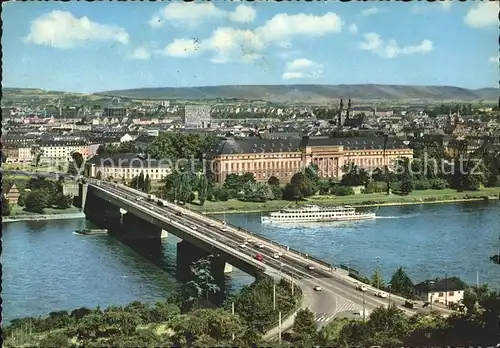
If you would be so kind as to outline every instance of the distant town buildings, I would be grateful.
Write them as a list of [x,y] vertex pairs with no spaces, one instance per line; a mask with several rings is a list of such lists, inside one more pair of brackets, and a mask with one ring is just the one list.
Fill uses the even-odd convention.
[[294,174],[309,165],[314,164],[318,166],[320,177],[330,179],[338,179],[343,175],[342,168],[345,164],[352,163],[362,168],[373,169],[387,165],[391,168],[397,158],[402,157],[413,158],[413,151],[399,139],[388,139],[385,154],[384,153],[384,138],[361,138],[357,137],[345,138],[313,137],[305,136],[301,139],[294,138],[286,139],[264,139],[257,137],[242,139],[226,138],[207,155],[208,162],[212,166],[216,182],[224,182],[227,175],[233,173],[238,174],[253,173],[257,181],[266,181],[273,175],[283,182],[288,182]]
[[103,110],[103,116],[107,118],[122,118],[127,116],[127,110],[125,107],[113,106],[108,106],[110,107],[105,107]]
[[211,110],[210,106],[200,105],[186,105],[185,108],[184,121],[184,125],[188,128],[210,128],[212,123],[211,114]]
[[154,181],[161,180],[171,172],[171,168],[170,163],[140,156],[140,155],[133,153],[126,154],[107,154],[100,156],[96,156],[87,161],[85,169],[85,175],[89,177],[117,180],[117,181],[124,180],[129,181],[143,172],[144,176],[148,175],[151,180]]

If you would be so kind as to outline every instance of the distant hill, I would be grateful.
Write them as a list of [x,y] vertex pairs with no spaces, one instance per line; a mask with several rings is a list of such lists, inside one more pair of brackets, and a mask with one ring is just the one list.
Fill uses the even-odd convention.
[[95,95],[124,97],[138,99],[178,99],[182,100],[221,99],[263,100],[273,102],[281,102],[298,101],[314,103],[330,101],[341,97],[362,100],[413,100],[446,101],[458,100],[462,101],[485,100],[498,100],[500,93],[498,89],[492,88],[486,88],[474,90],[450,86],[425,86],[364,84],[362,85],[241,85],[225,86],[148,88],[108,91],[95,93]]

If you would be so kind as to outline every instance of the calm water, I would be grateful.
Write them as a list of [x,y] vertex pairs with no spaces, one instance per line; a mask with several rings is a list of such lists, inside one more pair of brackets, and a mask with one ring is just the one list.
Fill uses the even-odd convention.
[[[132,249],[109,236],[79,236],[72,233],[75,229],[85,227],[85,220],[63,220],[61,221],[25,222],[3,224],[3,251],[2,255],[3,275],[3,319],[8,321],[16,317],[44,315],[56,310],[125,304],[135,300],[154,301],[166,298],[175,284],[176,238],[170,235],[163,243],[137,245]],[[302,251],[333,262],[347,264],[365,274],[370,274],[377,263],[377,256],[386,279],[399,265],[404,266],[414,282],[432,278],[456,275],[471,283],[476,282],[476,270],[480,273],[480,282],[488,282],[493,288],[500,289],[500,266],[489,262],[489,256],[500,251],[500,204],[467,203],[460,204],[384,207],[378,211],[380,217],[373,221],[319,225],[278,227],[260,224],[260,214],[227,214],[226,219],[231,223],[245,227]],[[230,276],[229,290],[235,291],[253,279],[236,269]]]
[[370,276],[377,264],[377,257],[385,280],[389,280],[394,270],[402,265],[415,283],[428,279],[449,276],[458,276],[468,283],[475,284],[477,271],[481,283],[489,283],[492,288],[500,290],[500,266],[489,261],[489,256],[500,252],[500,206],[499,202],[487,203],[469,203],[444,204],[410,205],[394,207],[381,207],[377,213],[379,217],[371,221],[349,222],[307,225],[291,225],[279,226],[260,223],[260,214],[226,214],[227,222],[243,227],[247,225],[249,229],[281,243],[328,261],[347,265],[356,269],[362,274]]

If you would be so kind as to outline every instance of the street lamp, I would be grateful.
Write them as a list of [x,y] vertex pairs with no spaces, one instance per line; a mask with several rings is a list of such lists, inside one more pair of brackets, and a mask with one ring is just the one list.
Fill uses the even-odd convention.
[[380,289],[380,266],[379,268],[380,257],[377,256],[376,258],[377,262],[377,268],[379,275],[378,273],[377,282],[377,289]]
[[391,294],[392,290],[391,289],[392,285],[390,282],[388,285],[389,292],[388,303],[390,308],[391,302]]

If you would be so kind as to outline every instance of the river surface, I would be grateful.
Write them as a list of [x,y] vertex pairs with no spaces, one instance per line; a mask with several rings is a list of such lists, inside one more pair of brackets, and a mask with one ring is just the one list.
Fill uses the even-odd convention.
[[[154,302],[168,297],[175,285],[176,249],[177,238],[170,236],[160,244],[135,245],[134,250],[109,236],[81,236],[73,234],[74,230],[87,226],[84,219],[73,220],[3,223],[3,247],[1,259],[3,267],[3,319],[5,323],[16,317],[45,315],[56,310],[71,310],[77,308],[127,304],[133,301]],[[309,254],[332,262],[345,264],[369,276],[378,263],[386,280],[398,266],[403,266],[415,283],[436,277],[457,276],[470,283],[475,283],[478,271],[480,283],[488,282],[493,289],[500,289],[500,267],[489,261],[489,256],[500,251],[500,203],[479,203],[435,204],[380,208],[376,220],[353,223],[337,223],[279,227],[260,224],[260,214],[228,214],[224,217],[230,223],[244,227]],[[237,269],[229,276],[227,287],[232,293],[253,279]]]

